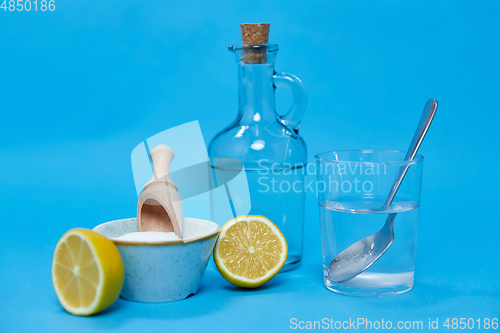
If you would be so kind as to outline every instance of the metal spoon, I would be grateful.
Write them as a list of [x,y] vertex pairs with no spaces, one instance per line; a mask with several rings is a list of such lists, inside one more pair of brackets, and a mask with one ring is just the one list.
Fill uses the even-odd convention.
[[[393,224],[396,217],[397,213],[391,213],[387,218],[384,226],[380,231],[357,242],[350,246],[335,257],[330,264],[328,272],[329,279],[337,283],[345,282],[353,278],[368,268],[384,254],[393,242],[394,236]],[[422,116],[407,153],[405,157],[405,161],[409,161],[413,160],[428,130],[436,112],[438,104],[436,100],[431,99],[426,102]],[[390,206],[409,167],[409,165],[401,167],[385,203],[384,208]]]

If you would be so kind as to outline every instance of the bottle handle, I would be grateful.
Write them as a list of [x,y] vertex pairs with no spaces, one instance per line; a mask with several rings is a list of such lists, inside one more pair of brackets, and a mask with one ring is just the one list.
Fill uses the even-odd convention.
[[286,73],[279,73],[275,72],[273,76],[274,82],[275,87],[284,87],[290,89],[292,92],[294,100],[293,104],[289,110],[284,116],[280,116],[282,123],[289,128],[294,130],[295,133],[298,133],[301,121],[304,115],[307,105],[308,96],[307,95],[307,91],[303,83],[299,78],[292,74]]

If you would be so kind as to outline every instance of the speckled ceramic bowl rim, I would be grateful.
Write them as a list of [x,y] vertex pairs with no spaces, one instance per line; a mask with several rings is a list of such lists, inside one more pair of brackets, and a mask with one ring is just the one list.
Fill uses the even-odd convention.
[[[220,231],[220,227],[215,223],[211,221],[200,219],[192,218],[194,219],[204,221],[216,225],[217,227],[216,231],[213,232],[206,235],[202,236],[187,238],[181,240],[171,241],[147,242],[126,241],[107,238],[113,241],[116,245],[139,246],[164,246],[184,244],[192,243],[209,239],[213,238],[218,236]],[[122,221],[132,220],[136,220],[136,218],[125,218],[127,219],[122,219],[111,221],[106,222],[98,225],[93,228],[93,231],[95,231],[95,228],[108,224],[114,223]]]

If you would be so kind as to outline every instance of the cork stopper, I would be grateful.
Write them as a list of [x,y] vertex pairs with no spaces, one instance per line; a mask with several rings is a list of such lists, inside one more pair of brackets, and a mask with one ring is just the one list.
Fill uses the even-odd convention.
[[253,24],[240,24],[241,31],[242,41],[244,45],[248,45],[267,44],[268,42],[270,26],[270,23],[257,23]]
[[[240,24],[241,31],[242,41],[244,45],[252,45],[267,44],[268,42],[270,26],[270,23],[257,23],[253,24]],[[248,64],[261,64],[267,62],[266,47],[257,47],[255,48],[250,48],[244,49],[243,54],[243,61]]]

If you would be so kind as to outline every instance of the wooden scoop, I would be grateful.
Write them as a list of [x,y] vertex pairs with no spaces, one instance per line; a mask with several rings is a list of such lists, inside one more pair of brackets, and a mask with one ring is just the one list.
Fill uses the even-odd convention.
[[137,209],[137,216],[138,228],[140,232],[150,231],[165,232],[174,232],[176,236],[182,239],[182,201],[177,187],[172,181],[169,175],[170,164],[174,157],[173,151],[167,145],[158,145],[151,151],[150,155],[153,162],[154,170],[152,178],[145,186],[138,200]]

